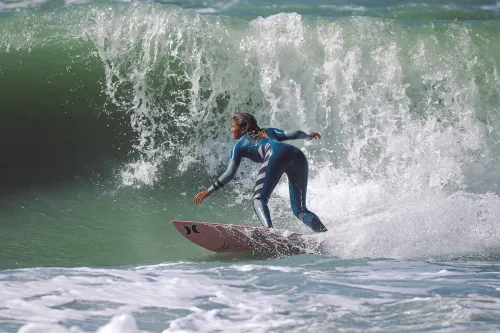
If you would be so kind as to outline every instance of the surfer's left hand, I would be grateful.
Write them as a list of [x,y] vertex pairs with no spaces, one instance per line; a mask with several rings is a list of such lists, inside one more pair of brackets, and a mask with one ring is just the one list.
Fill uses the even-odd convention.
[[314,132],[310,132],[309,135],[312,138],[310,139],[314,139],[317,140],[321,138],[321,135],[318,133]]
[[201,203],[203,200],[205,198],[211,195],[210,194],[208,191],[209,190],[205,190],[200,192],[194,197],[194,203],[197,204]]

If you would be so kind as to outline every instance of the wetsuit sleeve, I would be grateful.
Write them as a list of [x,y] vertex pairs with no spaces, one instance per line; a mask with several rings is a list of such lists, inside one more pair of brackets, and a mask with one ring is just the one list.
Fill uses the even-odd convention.
[[303,139],[310,140],[313,138],[310,135],[302,131],[298,130],[289,130],[285,131],[280,129],[273,128],[269,130],[272,130],[276,138],[280,141],[299,139]]
[[240,146],[238,141],[233,148],[227,169],[214,183],[207,191],[211,194],[217,190],[228,184],[234,177],[238,169],[241,159]]

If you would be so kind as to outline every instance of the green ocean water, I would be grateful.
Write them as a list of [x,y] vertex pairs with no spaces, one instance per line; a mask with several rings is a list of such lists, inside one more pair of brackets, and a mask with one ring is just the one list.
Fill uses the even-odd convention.
[[[311,163],[312,180],[327,178],[315,192],[337,193],[334,197],[345,195],[347,183],[365,192],[364,186],[406,186],[427,201],[426,187],[447,196],[459,193],[497,193],[498,81],[499,50],[497,21],[459,22],[404,22],[365,17],[342,18],[337,20],[306,18],[296,14],[282,14],[247,22],[226,17],[204,16],[176,7],[157,5],[94,5],[47,11],[10,13],[2,19],[2,53],[0,90],[2,94],[2,190],[5,216],[2,223],[2,268],[40,266],[124,265],[198,256],[201,251],[174,235],[170,219],[207,220],[256,225],[246,191],[252,187],[252,166],[244,166],[239,182],[223,194],[210,199],[203,208],[192,205],[192,196],[212,182],[216,174],[222,171],[232,143],[228,135],[230,114],[242,110],[253,111],[260,121],[277,127],[315,129],[325,134],[321,143],[306,147]],[[356,217],[379,208],[354,206],[347,201],[339,211],[323,214],[334,229],[336,221],[349,219],[346,210]],[[275,202],[278,225],[304,231],[288,210],[284,191]],[[418,136],[429,136],[430,145],[410,141]],[[409,145],[410,153],[402,154],[394,144]],[[430,164],[421,160],[426,153],[437,154]],[[392,199],[374,205],[391,206]]]

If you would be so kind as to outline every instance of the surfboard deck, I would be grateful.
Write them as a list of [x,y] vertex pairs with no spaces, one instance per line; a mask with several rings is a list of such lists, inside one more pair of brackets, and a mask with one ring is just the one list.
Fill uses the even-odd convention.
[[305,240],[301,234],[291,232],[287,230],[275,229],[269,229],[260,227],[240,226],[241,225],[174,220],[172,222],[176,229],[186,238],[192,242],[208,250],[218,253],[226,253],[230,252],[234,253],[251,252],[255,254],[272,254],[285,256],[308,253]]

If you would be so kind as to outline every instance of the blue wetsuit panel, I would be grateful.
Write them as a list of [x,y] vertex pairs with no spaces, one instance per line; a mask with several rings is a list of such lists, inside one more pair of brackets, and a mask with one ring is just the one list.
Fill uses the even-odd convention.
[[207,190],[211,193],[229,183],[236,173],[243,157],[262,164],[257,178],[254,196],[254,208],[262,224],[267,227],[273,227],[267,204],[269,197],[277,184],[283,173],[287,174],[289,179],[291,204],[294,214],[313,230],[317,232],[323,232],[327,230],[316,215],[308,210],[305,205],[306,197],[308,172],[307,160],[298,147],[281,142],[286,140],[297,139],[311,139],[309,135],[302,131],[286,131],[274,128],[266,128],[267,138],[254,138],[245,134],[237,141],[232,150],[229,164],[226,172]]
[[246,133],[241,137],[234,146],[231,152],[231,158],[235,163],[238,168],[242,158],[247,158],[253,161],[253,162],[262,163],[264,158],[265,152],[263,149],[266,145],[272,141],[283,141],[288,139],[283,130],[274,128],[267,128],[266,131],[268,138],[257,138],[249,137]]

